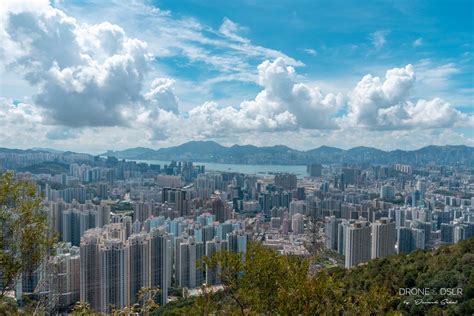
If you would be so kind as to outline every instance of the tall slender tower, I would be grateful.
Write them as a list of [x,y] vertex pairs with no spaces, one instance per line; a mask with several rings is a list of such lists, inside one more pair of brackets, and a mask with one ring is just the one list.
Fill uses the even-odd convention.
[[376,221],[372,226],[372,231],[371,258],[380,258],[395,254],[395,246],[397,235],[396,226],[396,222],[390,222],[390,219],[386,218],[382,218]]
[[101,286],[100,259],[99,248],[101,233],[101,229],[94,229],[86,232],[81,241],[80,248],[80,300],[89,303],[92,309],[99,310],[101,302]]
[[126,281],[127,266],[125,245],[120,239],[106,239],[101,243],[100,252],[100,263],[102,284],[101,289],[101,302],[99,311],[104,312],[110,312],[111,307],[122,308],[127,305],[127,300],[129,287]]
[[[210,258],[213,255],[218,252],[221,251],[227,250],[227,241],[223,240],[224,241],[220,240],[217,236],[213,240],[209,241],[206,242],[206,256]],[[220,271],[219,267],[211,269],[206,264],[206,284],[211,285],[217,284],[221,282],[220,281],[219,275]]]
[[366,262],[370,259],[371,251],[371,228],[369,222],[363,221],[357,221],[347,227],[346,231],[345,254],[345,267],[348,268],[352,267],[360,263]]
[[127,242],[126,248],[127,270],[126,276],[128,279],[128,285],[129,289],[127,303],[128,305],[132,305],[137,302],[137,296],[140,290],[144,287],[150,287],[150,253],[149,240],[147,234],[136,234],[130,236]]
[[196,242],[193,237],[190,237],[186,240],[181,241],[177,247],[177,256],[176,260],[177,280],[178,285],[182,287],[194,288],[201,285],[204,280],[203,270],[197,267],[197,265],[204,255],[204,246],[202,242]]
[[172,243],[170,235],[157,229],[153,229],[150,233],[150,287],[159,287],[160,291],[160,295],[158,300],[160,305],[166,304],[168,293],[168,288],[171,283],[172,265]]

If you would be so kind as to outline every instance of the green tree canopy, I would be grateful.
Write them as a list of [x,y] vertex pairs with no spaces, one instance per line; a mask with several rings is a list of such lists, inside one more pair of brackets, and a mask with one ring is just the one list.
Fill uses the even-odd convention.
[[234,315],[335,315],[345,311],[352,311],[356,313],[384,313],[391,300],[388,290],[381,286],[377,286],[370,290],[349,294],[345,289],[345,285],[342,279],[335,278],[325,270],[310,274],[310,259],[296,256],[282,256],[273,250],[258,243],[249,243],[246,255],[229,252],[220,252],[209,258],[204,258],[204,263],[213,269],[219,267],[219,273],[224,289],[213,293],[208,291],[196,300],[192,309],[203,314]]
[[10,171],[0,176],[0,301],[5,298],[6,293],[13,290],[16,282],[22,273],[30,273],[35,270],[51,249],[54,244],[55,240],[48,231],[47,215],[41,210],[41,200],[36,195],[36,189],[34,185],[25,181],[18,181]]

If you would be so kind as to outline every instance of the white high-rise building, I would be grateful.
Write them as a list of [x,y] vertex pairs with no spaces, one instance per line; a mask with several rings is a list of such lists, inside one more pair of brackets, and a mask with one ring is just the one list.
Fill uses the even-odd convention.
[[105,239],[100,246],[100,256],[101,292],[101,302],[99,311],[104,312],[110,312],[112,307],[121,308],[127,306],[127,300],[129,292],[129,287],[126,276],[127,270],[126,249],[124,243],[118,239]]
[[425,230],[418,228],[412,228],[412,236],[414,243],[414,248],[417,249],[425,249],[426,247],[426,234]]
[[345,249],[346,251],[345,244],[346,243],[347,227],[349,226],[349,222],[347,220],[343,219],[342,219],[338,226],[337,232],[338,236],[337,249],[338,253],[342,255],[345,255]]
[[160,290],[158,301],[162,305],[166,304],[168,295],[168,289],[171,285],[172,265],[172,241],[170,235],[158,229],[153,229],[150,233],[150,287],[158,287]]
[[345,254],[345,267],[348,268],[355,266],[360,263],[366,262],[370,260],[371,254],[371,228],[369,222],[363,221],[358,221],[346,227]]
[[102,229],[93,229],[86,232],[81,240],[80,255],[80,272],[81,284],[80,299],[89,303],[94,310],[104,313],[110,312],[112,306],[119,308],[136,303],[139,291],[145,287],[159,288],[160,292],[156,299],[162,305],[167,303],[168,289],[171,285],[172,263],[172,245],[170,235],[157,228],[152,229],[150,233],[142,232],[138,234],[133,234],[126,240],[126,223],[115,223],[106,226]]
[[238,252],[244,254],[246,253],[247,245],[247,236],[244,232],[243,230],[239,230],[231,232],[227,235],[228,245],[228,250],[234,252]]
[[336,250],[338,249],[338,226],[342,221],[342,219],[337,218],[334,216],[329,216],[325,218],[325,227],[326,243],[326,247],[327,249]]
[[101,236],[102,232],[101,229],[93,229],[87,231],[82,238],[80,248],[80,282],[81,286],[80,291],[80,300],[89,303],[92,309],[99,311],[101,307],[101,287],[102,285],[101,278],[99,245],[101,241]]
[[[228,242],[224,240],[220,240],[217,236],[213,240],[209,241],[206,242],[206,256],[210,258],[211,257],[216,253],[222,251],[227,250]],[[213,269],[209,268],[206,264],[206,284],[211,285],[217,284],[220,283],[219,272],[220,274],[220,269],[218,268]]]
[[194,236],[180,240],[178,237],[176,247],[176,281],[178,286],[182,287],[193,288],[201,286],[204,281],[204,275],[202,270],[197,265],[204,255],[204,243],[195,241]]
[[58,249],[58,254],[50,259],[48,263],[48,269],[47,273],[49,278],[48,280],[50,293],[49,298],[54,309],[65,309],[72,305],[80,299],[80,266],[79,247],[69,245],[68,245],[63,249]]
[[126,275],[129,288],[127,301],[127,305],[132,305],[137,302],[137,296],[143,287],[150,287],[150,248],[148,235],[144,233],[140,234],[135,234],[130,236],[127,242],[126,247],[127,271]]
[[395,222],[390,222],[390,219],[386,218],[381,218],[381,219],[372,224],[372,229],[371,258],[380,258],[395,254],[395,250],[396,236],[397,235]]
[[292,230],[294,234],[302,234],[304,231],[304,216],[301,214],[298,213],[292,216]]
[[460,241],[465,239],[465,229],[463,226],[459,225],[458,225],[454,227],[453,238],[454,243],[456,243]]
[[416,184],[416,190],[420,191],[421,197],[423,199],[427,190],[427,186],[426,182],[425,182],[420,179],[419,179]]

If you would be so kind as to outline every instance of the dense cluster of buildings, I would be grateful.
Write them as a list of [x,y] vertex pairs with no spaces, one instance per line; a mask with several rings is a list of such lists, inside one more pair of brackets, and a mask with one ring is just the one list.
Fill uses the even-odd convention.
[[345,256],[345,266],[349,268],[360,263],[366,262],[370,259],[383,257],[398,253],[408,253],[418,249],[428,249],[443,244],[450,244],[474,236],[474,224],[472,210],[468,208],[446,207],[442,210],[433,211],[422,207],[411,207],[403,206],[390,208],[386,213],[387,217],[383,217],[370,222],[364,219],[358,219],[337,218],[333,215],[325,218],[326,247]]
[[284,173],[251,175],[234,172],[213,172],[189,162],[172,162],[164,167],[108,158],[85,159],[81,156],[60,156],[44,157],[33,153],[33,157],[3,157],[3,167],[52,159],[68,166],[63,172],[39,173],[17,172],[17,178],[35,183],[49,221],[51,233],[56,233],[64,244],[31,275],[23,275],[17,285],[17,299],[26,294],[39,292],[48,297],[51,311],[67,311],[76,301],[85,301],[95,310],[104,312],[138,303],[140,290],[144,288],[159,288],[158,302],[165,305],[179,290],[219,285],[219,271],[202,264],[202,259],[223,250],[245,254],[249,240],[259,241],[281,253],[306,256],[315,250],[307,246],[322,243],[329,257],[344,258],[344,266],[349,268],[376,258],[449,244],[474,236],[474,175],[465,167],[393,165],[385,166],[330,164],[332,165],[311,164],[305,177]]

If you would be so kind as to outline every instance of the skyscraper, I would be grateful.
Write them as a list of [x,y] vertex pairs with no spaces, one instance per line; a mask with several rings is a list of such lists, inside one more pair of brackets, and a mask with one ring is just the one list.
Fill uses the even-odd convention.
[[360,263],[366,262],[370,259],[371,255],[371,228],[369,222],[363,221],[357,221],[347,227],[346,233],[345,252],[345,267],[350,268]]
[[121,308],[126,306],[130,288],[126,279],[127,268],[126,251],[124,243],[118,239],[105,239],[100,245],[100,267],[101,281],[100,294],[101,302],[100,307],[98,310],[102,312],[111,312],[112,307]]
[[50,259],[48,263],[49,266],[47,270],[50,295],[49,296],[50,303],[54,309],[64,309],[72,305],[80,299],[80,263],[79,248],[75,246],[64,249],[58,249],[58,254]]
[[244,232],[243,230],[239,230],[231,232],[227,235],[228,245],[228,250],[233,252],[246,253],[247,245],[247,236]]
[[166,304],[168,293],[168,289],[171,285],[172,267],[172,244],[171,237],[165,232],[158,229],[153,229],[150,233],[150,287],[159,287],[160,291],[159,302],[162,305]]
[[[227,250],[227,245],[229,243],[225,240],[220,240],[217,236],[212,240],[206,242],[206,253],[205,251],[206,256],[210,258],[216,253],[222,251]],[[220,283],[219,275],[220,271],[219,267],[211,268],[206,265],[206,284],[210,285],[214,285]]]
[[126,254],[127,266],[126,277],[128,278],[127,283],[129,287],[128,293],[127,304],[132,306],[137,300],[137,295],[142,288],[151,286],[150,277],[150,248],[148,235],[144,233],[140,234],[135,234],[130,236],[126,245]]
[[101,289],[102,283],[101,279],[100,260],[99,247],[102,230],[100,229],[94,229],[86,232],[81,241],[80,250],[80,284],[81,282],[80,297],[81,301],[88,302],[93,310],[101,310]]
[[157,228],[153,228],[150,233],[142,232],[138,234],[133,234],[127,239],[125,235],[125,223],[115,223],[106,226],[102,229],[88,230],[82,239],[80,250],[81,269],[80,273],[81,281],[81,300],[89,303],[94,310],[105,313],[110,311],[111,306],[119,308],[128,305],[133,305],[137,300],[137,296],[140,290],[145,287],[160,288],[160,293],[157,299],[160,304],[166,304],[168,287],[171,286],[172,261],[171,250],[172,249],[170,235]]
[[229,219],[230,217],[230,211],[226,205],[224,203],[220,197],[216,196],[211,200],[212,208],[212,214],[216,215],[216,220],[222,223]]
[[177,241],[176,264],[176,279],[177,285],[181,287],[194,288],[203,284],[204,278],[204,274],[202,269],[198,268],[198,263],[204,255],[204,245],[202,242],[198,242],[192,237]]
[[383,185],[380,190],[380,198],[384,200],[393,200],[395,197],[395,187],[394,187],[390,185]]
[[453,243],[454,239],[454,230],[455,226],[453,224],[447,223],[441,223],[441,227],[440,225],[441,231],[441,242],[448,244]]
[[371,258],[378,258],[385,257],[391,255],[395,253],[396,233],[396,226],[395,222],[391,222],[389,218],[381,218],[381,219],[372,224],[372,241],[371,248],[372,246],[371,254]]
[[342,219],[341,223],[338,224],[338,239],[337,250],[339,254],[344,255],[345,255],[346,247],[345,249],[347,230],[349,224],[347,220]]
[[358,181],[360,174],[360,169],[354,168],[342,168],[342,172],[344,181],[344,183],[349,184],[355,185],[359,182]]
[[411,228],[407,227],[399,227],[397,231],[397,252],[400,253],[409,253],[413,251],[414,249],[412,232]]
[[274,181],[275,185],[280,187],[286,190],[292,190],[296,189],[297,185],[297,179],[296,175],[287,173],[280,173],[275,175]]
[[68,209],[63,212],[62,217],[62,237],[64,242],[69,242],[73,245],[77,246],[79,245],[81,236],[80,231],[81,217],[80,211],[73,209]]
[[336,250],[338,249],[338,226],[340,222],[341,224],[342,219],[337,219],[335,216],[325,217],[325,227],[326,243],[326,247],[327,249]]
[[412,229],[412,233],[414,244],[414,248],[417,249],[425,249],[426,247],[426,234],[425,230],[416,228],[414,228]]
[[322,173],[322,165],[318,163],[314,163],[307,166],[307,170],[308,174],[312,177],[321,177]]
[[266,192],[264,193],[260,193],[258,200],[259,201],[260,207],[264,215],[269,216],[270,216],[270,212],[272,204],[271,197],[272,196],[268,193]]
[[302,234],[304,231],[304,217],[302,214],[296,213],[298,214],[293,215],[291,219],[292,219],[292,230],[294,234]]

